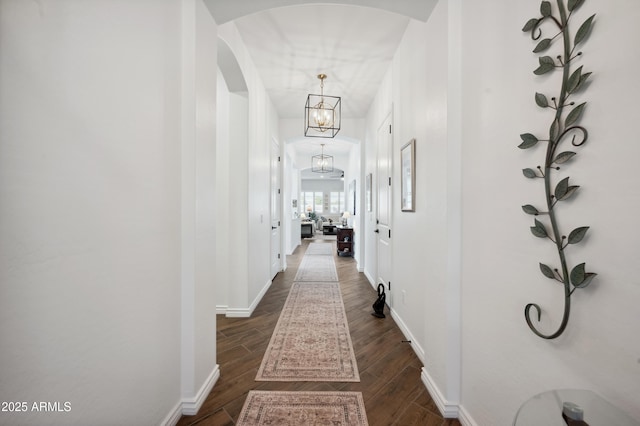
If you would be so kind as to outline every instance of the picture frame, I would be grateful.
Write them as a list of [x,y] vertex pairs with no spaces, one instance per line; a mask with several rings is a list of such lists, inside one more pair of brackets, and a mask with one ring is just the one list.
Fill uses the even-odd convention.
[[366,174],[365,185],[366,208],[368,212],[372,212],[372,173]]
[[349,185],[349,192],[350,196],[349,196],[351,203],[351,214],[355,216],[356,214],[356,180],[354,179]]
[[415,173],[415,138],[412,139],[402,147],[400,152],[401,172],[401,211],[406,212],[415,212],[415,184],[416,180]]

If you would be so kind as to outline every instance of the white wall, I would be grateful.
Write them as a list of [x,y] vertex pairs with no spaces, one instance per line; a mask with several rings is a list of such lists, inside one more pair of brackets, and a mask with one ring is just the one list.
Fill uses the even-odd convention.
[[[375,190],[376,170],[376,141],[378,127],[389,114],[392,106],[393,138],[394,191],[392,210],[393,261],[392,270],[393,315],[407,336],[420,359],[424,362],[427,379],[434,398],[441,404],[456,402],[459,383],[450,384],[451,377],[459,373],[459,365],[455,369],[455,361],[459,345],[449,345],[448,339],[459,335],[455,327],[460,324],[449,318],[448,293],[454,288],[450,282],[448,266],[451,261],[448,248],[448,218],[450,214],[448,179],[448,44],[448,2],[439,2],[427,23],[411,21],[397,50],[390,70],[369,113],[364,174],[373,173]],[[416,140],[416,212],[402,212],[400,206],[400,149],[412,139]],[[375,212],[365,214],[364,222],[365,234],[364,270],[369,279],[376,276],[376,256],[375,235],[376,221]],[[454,363],[453,371],[448,371],[450,363]],[[374,207],[377,201],[374,193]]]
[[[284,146],[283,179],[283,196],[284,200],[283,219],[283,230],[285,234],[286,254],[291,255],[295,249],[301,244],[301,233],[299,211],[300,195],[300,175],[299,171],[293,164],[288,147]],[[293,206],[293,200],[296,200],[296,207]],[[286,269],[286,256],[284,256],[285,264]]]
[[248,209],[248,200],[245,189],[248,184],[248,164],[247,160],[248,144],[248,100],[246,96],[229,92],[223,76],[219,73],[217,105],[218,123],[217,154],[217,222],[228,226],[218,226],[216,242],[217,246],[216,261],[217,278],[216,287],[217,312],[224,315],[232,306],[231,312],[235,309],[246,312],[242,307],[247,305],[248,279],[248,231],[247,227]]
[[640,149],[633,124],[636,118],[635,101],[640,97],[640,86],[634,83],[640,59],[634,53],[634,41],[640,39],[640,30],[635,22],[640,12],[640,3],[629,0],[589,0],[576,12],[571,25],[572,32],[590,15],[597,12],[593,32],[581,49],[584,54],[576,64],[593,73],[591,84],[575,100],[588,102],[582,123],[589,130],[589,142],[575,150],[579,154],[559,172],[581,187],[574,200],[558,206],[557,213],[564,232],[583,225],[591,226],[587,240],[566,250],[571,265],[586,261],[588,269],[599,274],[591,287],[573,293],[571,319],[563,336],[549,342],[530,333],[522,313],[527,303],[539,303],[544,311],[540,329],[550,332],[561,323],[563,288],[541,275],[537,262],[558,263],[551,243],[533,237],[528,229],[534,222],[519,206],[541,202],[542,183],[522,178],[521,169],[543,163],[543,149],[517,150],[520,133],[546,134],[553,112],[535,107],[534,92],[557,93],[560,76],[536,77],[532,72],[538,65],[537,55],[531,52],[535,44],[520,28],[540,12],[537,4],[504,0],[485,4],[464,1],[463,12],[463,242],[463,404],[478,424],[509,425],[520,404],[535,394],[552,388],[589,388],[640,419],[640,342],[638,336],[640,288],[635,267],[640,233],[637,224],[638,199],[636,164]]
[[81,2],[60,0],[35,2],[0,1],[0,241],[0,334],[3,343],[0,352],[0,401],[71,402],[71,412],[0,414],[1,424],[159,424],[180,399],[180,241],[181,175],[180,2],[148,0],[129,3],[106,1]]
[[[229,90],[219,67],[217,72],[216,129],[216,218],[219,223],[229,223],[237,215],[232,215],[230,210],[231,200],[231,187],[227,184],[231,169],[230,160],[230,118],[236,115],[230,112],[231,103]],[[224,314],[229,305],[229,296],[232,271],[231,264],[232,260],[235,256],[230,255],[231,234],[230,230],[231,226],[217,228],[216,249],[216,267],[217,275],[216,290],[217,313]]]
[[[396,292],[406,290],[405,302],[395,294],[393,313],[425,364],[424,379],[443,413],[460,416],[463,424],[510,425],[519,406],[533,395],[554,388],[589,388],[640,419],[639,340],[630,338],[638,333],[640,311],[635,308],[640,289],[635,283],[633,263],[638,235],[633,210],[639,201],[634,188],[634,166],[639,148],[633,142],[633,103],[640,89],[631,83],[638,61],[627,48],[611,49],[611,44],[640,38],[640,33],[631,18],[640,6],[625,0],[587,2],[575,15],[574,28],[593,13],[598,13],[593,33],[585,45],[580,63],[594,72],[592,83],[580,98],[589,101],[583,120],[591,135],[572,163],[563,168],[582,189],[574,201],[558,207],[562,227],[592,226],[588,239],[566,251],[572,264],[585,261],[599,276],[590,288],[574,292],[571,320],[563,336],[550,342],[531,334],[522,315],[526,303],[537,302],[543,307],[542,329],[550,331],[561,322],[563,290],[539,273],[538,262],[554,262],[553,246],[530,235],[531,218],[523,214],[520,205],[540,202],[542,187],[522,177],[521,169],[542,163],[541,152],[517,150],[520,132],[545,133],[551,114],[534,106],[533,93],[555,89],[554,78],[535,77],[532,72],[538,64],[531,40],[519,30],[526,21],[538,14],[538,6],[504,0],[490,5],[471,2],[440,2],[426,25],[411,22],[367,118],[364,174],[375,171],[375,135],[393,102],[395,182],[399,181],[399,148],[411,138],[416,137],[417,201],[415,213],[400,213],[398,192],[394,197],[393,226],[393,284]],[[365,274],[375,277],[375,238],[365,238]],[[457,256],[458,214],[462,204],[462,257]],[[375,216],[364,217],[365,229],[374,227]],[[462,312],[462,335],[456,334]],[[455,186],[462,169],[462,186]]]
[[219,371],[216,361],[216,321],[215,282],[217,278],[215,265],[216,245],[216,151],[217,27],[203,2],[199,0],[182,1],[182,117],[181,177],[182,193],[181,242],[182,284],[181,292],[182,324],[182,381],[183,413],[195,414],[219,376]]
[[[229,182],[233,184],[234,199],[240,199],[238,204],[232,203],[233,214],[238,214],[238,227],[243,227],[241,232],[234,241],[233,255],[241,259],[251,259],[250,263],[251,267],[235,268],[233,272],[240,274],[243,281],[246,272],[246,284],[234,285],[231,290],[227,315],[234,316],[249,316],[271,283],[270,268],[270,237],[271,233],[270,206],[270,167],[271,145],[274,139],[278,142],[278,118],[265,90],[262,81],[234,24],[228,23],[218,27],[218,34],[229,46],[234,54],[243,73],[248,89],[247,144],[240,143],[236,145],[233,142],[234,135],[230,134],[230,150],[231,162],[237,161],[244,163],[236,169],[231,169]],[[241,184],[246,178],[246,185]],[[246,208],[241,208],[246,202]]]

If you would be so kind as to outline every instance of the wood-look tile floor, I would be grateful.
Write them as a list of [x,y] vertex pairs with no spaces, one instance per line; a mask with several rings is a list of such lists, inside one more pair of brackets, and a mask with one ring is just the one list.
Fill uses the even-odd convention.
[[[348,257],[339,257],[333,250],[350,331],[361,379],[360,383],[314,382],[255,382],[255,376],[307,246],[312,240],[304,239],[302,245],[296,249],[293,255],[287,257],[287,270],[278,274],[251,318],[227,318],[222,315],[217,315],[217,361],[220,366],[221,376],[196,416],[182,416],[177,425],[220,426],[235,425],[249,390],[324,391],[357,391],[362,392],[370,426],[410,425],[431,426],[460,426],[457,419],[443,419],[420,378],[422,365],[408,343],[402,343],[405,338],[385,308],[386,319],[379,319],[372,316],[372,305],[378,295],[364,275],[356,270],[355,259]],[[336,245],[335,240],[313,240],[319,242]]]

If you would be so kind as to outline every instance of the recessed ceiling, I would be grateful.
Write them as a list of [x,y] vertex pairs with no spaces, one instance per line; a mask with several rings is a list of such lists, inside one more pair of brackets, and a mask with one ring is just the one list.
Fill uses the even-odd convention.
[[285,7],[265,11],[237,19],[235,23],[255,65],[280,118],[302,118],[307,94],[320,94],[318,74],[327,73],[324,94],[342,97],[342,117],[347,118],[361,118],[365,116],[382,81],[409,22],[407,17],[377,9],[353,6],[323,4]]
[[[425,22],[439,0],[203,0],[219,26],[235,24],[280,119],[299,119],[301,132],[307,94],[318,94],[320,89],[317,74],[328,74],[323,93],[342,97],[342,118],[361,118],[365,117],[391,64],[393,57],[411,19]],[[343,131],[328,143],[327,148],[338,164],[347,157],[353,143],[340,140],[346,129],[343,122]],[[307,159],[320,150],[320,143],[329,139],[311,141],[307,138],[296,144],[292,144],[301,165],[307,164]]]

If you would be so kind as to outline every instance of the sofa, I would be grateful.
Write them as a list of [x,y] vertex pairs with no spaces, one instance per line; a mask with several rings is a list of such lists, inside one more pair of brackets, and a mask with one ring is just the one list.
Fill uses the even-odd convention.
[[324,229],[324,225],[333,224],[331,225],[337,226],[341,224],[341,220],[339,215],[327,215],[325,216],[319,216],[316,220],[316,228],[317,232],[321,232],[326,235],[333,235],[336,233],[335,229],[329,232]]

